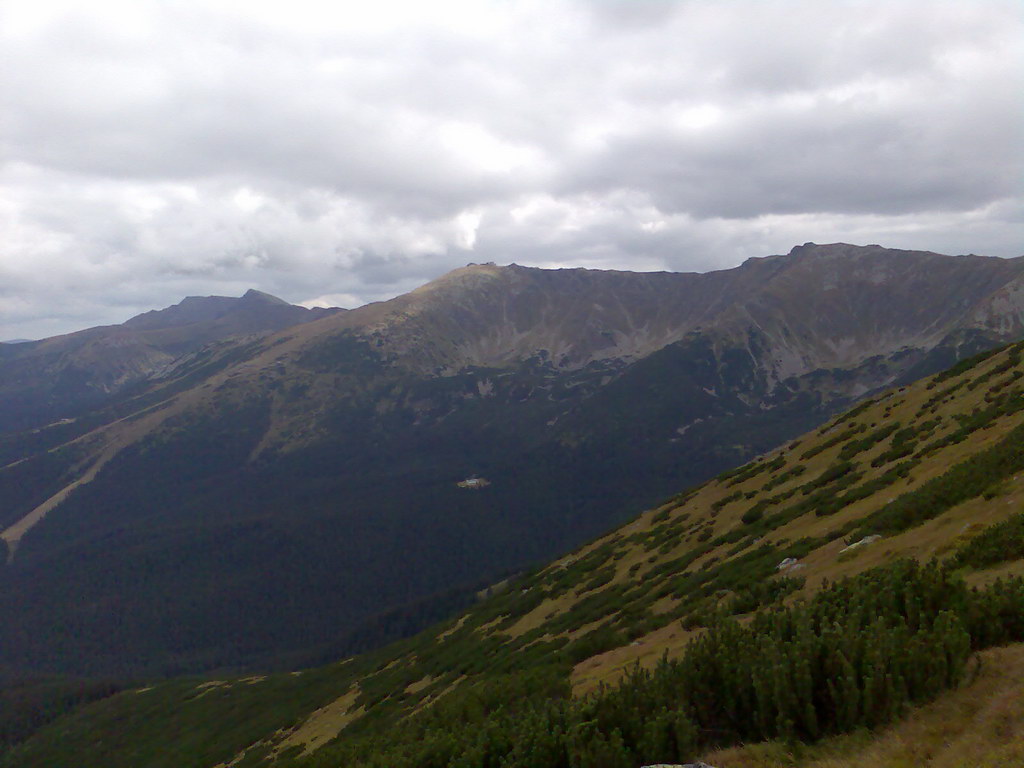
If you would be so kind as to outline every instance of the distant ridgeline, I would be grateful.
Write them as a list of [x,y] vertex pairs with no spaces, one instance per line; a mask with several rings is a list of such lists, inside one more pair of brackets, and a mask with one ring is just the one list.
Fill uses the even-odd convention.
[[[1024,343],[964,361],[944,374],[875,397],[772,453],[682,493],[542,569],[519,576],[457,618],[386,648],[300,673],[211,680],[183,679],[126,691],[77,708],[11,748],[3,765],[214,766],[305,768],[563,768],[634,768],[639,764],[688,761],[729,745],[769,740],[811,744],[834,736],[889,724],[982,673],[987,649],[1024,640]],[[1021,734],[1013,721],[974,738],[1005,739],[985,746],[992,755]],[[1017,680],[1014,697],[1024,696],[1024,681]]]

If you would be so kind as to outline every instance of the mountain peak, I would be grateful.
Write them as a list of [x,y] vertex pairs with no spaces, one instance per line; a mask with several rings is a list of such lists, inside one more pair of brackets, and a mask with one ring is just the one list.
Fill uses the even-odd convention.
[[766,262],[789,264],[801,259],[818,259],[832,257],[841,257],[854,258],[880,252],[895,252],[896,249],[884,249],[878,245],[857,245],[840,242],[828,244],[819,244],[812,242],[808,242],[795,246],[787,254],[778,254],[762,257],[749,257],[743,264],[754,264]]
[[507,271],[507,267],[499,266],[492,262],[482,264],[470,263],[463,267],[456,268],[425,284],[411,291],[409,295],[420,297],[440,291],[470,287],[474,287],[498,277]]
[[787,256],[794,257],[802,256],[827,257],[854,257],[872,254],[885,250],[891,251],[895,249],[884,249],[879,245],[872,244],[866,245],[858,245],[841,242],[826,244],[817,244],[813,242],[808,242],[792,248]]
[[245,292],[241,298],[244,301],[258,301],[269,304],[282,305],[289,305],[289,303],[280,298],[264,292],[254,289],[250,289]]
[[[126,321],[123,325],[136,330],[149,330],[190,325],[196,323],[213,322],[231,315],[242,309],[250,310],[275,307],[292,307],[287,302],[269,294],[250,288],[241,298],[218,296],[189,296],[177,304],[160,310],[154,310],[140,314]],[[301,312],[301,308],[295,308],[297,312]]]

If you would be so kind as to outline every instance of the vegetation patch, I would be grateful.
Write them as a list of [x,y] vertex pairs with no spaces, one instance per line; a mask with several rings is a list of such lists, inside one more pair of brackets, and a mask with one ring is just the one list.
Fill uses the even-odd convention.
[[786,461],[784,456],[779,456],[769,462],[757,462],[741,467],[739,472],[732,474],[720,479],[726,479],[725,485],[730,488],[765,472],[773,472],[779,469],[785,465]]
[[850,459],[862,452],[869,450],[898,430],[900,427],[899,421],[880,428],[872,432],[863,438],[846,443],[841,450],[838,457],[841,461]]
[[985,351],[960,361],[945,371],[935,376],[930,383],[929,387],[960,376],[970,370],[999,353],[1003,348],[1001,348]]
[[862,528],[865,532],[894,533],[906,530],[934,517],[964,501],[982,495],[985,490],[1024,468],[1024,424],[1015,428],[997,444],[972,456],[914,490],[906,492],[867,518]]
[[802,464],[797,464],[781,474],[775,477],[767,483],[761,488],[761,492],[765,493],[770,491],[792,479],[799,477],[806,471],[806,466]]
[[852,439],[856,435],[866,431],[866,425],[860,424],[854,424],[839,434],[810,448],[800,455],[800,460],[808,460],[828,449]]
[[[548,768],[564,765],[626,767],[652,763],[689,761],[710,748],[763,739],[799,739],[808,741],[892,722],[911,705],[926,702],[963,680],[972,649],[1024,638],[1024,619],[1003,623],[995,634],[977,631],[992,617],[1008,610],[1021,614],[1024,585],[1020,580],[981,592],[972,591],[943,568],[905,561],[837,583],[805,603],[758,614],[747,625],[723,618],[692,642],[682,659],[662,662],[652,671],[636,669],[617,686],[574,700],[557,668],[542,667],[525,674],[503,676],[460,688],[460,693],[382,732],[364,732],[283,765],[308,768],[344,765],[354,768],[410,768],[424,766],[478,766]],[[591,639],[608,638],[606,643],[622,639],[602,630]]]
[[1024,513],[1019,513],[999,523],[990,526],[958,548],[950,560],[952,566],[980,569],[990,567],[1001,563],[1024,558]]

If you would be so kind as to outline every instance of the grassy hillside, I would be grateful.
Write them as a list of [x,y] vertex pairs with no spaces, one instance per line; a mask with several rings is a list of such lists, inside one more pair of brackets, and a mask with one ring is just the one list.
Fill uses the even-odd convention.
[[[681,759],[736,743],[778,738],[816,743],[803,751],[775,746],[715,753],[719,765],[844,765],[843,749],[863,749],[865,736],[840,736],[860,728],[879,728],[956,686],[992,686],[991,659],[1019,659],[1020,649],[984,652],[980,672],[969,654],[1024,638],[1024,540],[1024,343],[962,362],[945,373],[863,403],[801,439],[674,498],[547,567],[491,587],[489,596],[459,618],[383,650],[306,672],[228,680],[179,680],[122,692],[60,718],[11,751],[6,766],[323,766],[638,765],[640,760]],[[929,764],[885,740],[951,723],[951,732],[970,739],[972,717],[989,724],[976,754],[1007,755],[1020,750],[1020,708],[960,711],[973,702],[968,687],[947,695],[871,743],[883,765]]]

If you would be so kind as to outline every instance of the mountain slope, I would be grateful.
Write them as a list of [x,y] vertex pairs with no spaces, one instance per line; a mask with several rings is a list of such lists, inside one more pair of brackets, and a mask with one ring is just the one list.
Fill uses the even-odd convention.
[[972,677],[959,689],[941,696],[938,700],[912,713],[904,720],[874,735],[863,733],[848,737],[837,737],[812,746],[775,743],[728,749],[704,756],[707,762],[721,768],[858,768],[862,766],[914,766],[918,768],[996,768],[1024,764],[1024,659],[1024,644],[984,651],[978,657],[977,677]]
[[[45,673],[136,674],[266,666],[286,654],[322,653],[323,646],[358,648],[398,636],[439,616],[479,581],[564,552],[684,485],[698,482],[801,433],[866,394],[1003,339],[1021,323],[1016,286],[1024,262],[839,245],[798,247],[787,255],[751,260],[739,268],[701,275],[642,274],[477,265],[461,269],[405,296],[292,327],[276,335],[221,342],[178,358],[162,375],[67,424],[0,440],[3,538],[15,554],[0,576],[0,632],[11,668]],[[397,607],[406,617],[386,630],[374,617]],[[474,475],[490,484],[470,491],[457,484]],[[74,626],[75,652],[66,652],[67,626]]]
[[184,354],[196,351],[208,343],[233,337],[276,331],[329,314],[327,310],[312,310],[290,304],[267,294],[251,290],[241,297],[190,297],[169,308],[144,313],[118,325],[98,327],[45,340],[8,345],[0,349],[0,432],[37,426],[76,414],[84,407],[103,402],[111,395],[164,370]]
[[[418,636],[374,653],[296,674],[213,681],[181,680],[126,692],[84,708],[39,733],[10,756],[11,765],[64,765],[70,756],[106,765],[302,765],[429,765],[428,749],[450,749],[473,765],[476,733],[480,748],[513,750],[490,741],[499,725],[526,739],[522,718],[561,713],[570,684],[577,696],[626,680],[622,691],[579,700],[599,714],[596,737],[610,732],[601,719],[641,710],[646,697],[662,696],[659,680],[687,669],[658,666],[659,658],[685,659],[687,640],[772,626],[748,617],[756,609],[800,611],[801,598],[827,607],[829,590],[840,589],[836,607],[868,601],[868,618],[881,616],[882,606],[903,605],[923,628],[930,604],[962,612],[975,648],[1024,638],[1024,583],[989,588],[996,579],[1024,575],[1024,449],[1024,343],[979,356],[918,384],[881,394],[768,455],[679,495],[546,567],[491,586],[489,596],[465,614]],[[993,750],[1000,738],[1020,738],[1020,723],[1014,719],[984,738]],[[721,765],[747,765],[749,756],[719,753]],[[867,623],[861,644],[888,631],[884,625]],[[650,679],[626,675],[635,662],[655,671]],[[943,562],[942,567],[917,568],[900,561],[904,558]],[[696,744],[732,739],[705,730]],[[920,659],[935,659],[936,640],[932,638]],[[908,685],[932,686],[930,671]],[[969,595],[961,580],[990,591]],[[873,722],[883,724],[901,711],[897,708]],[[987,658],[1018,658],[1019,649]],[[189,734],[168,744],[165,733]]]

